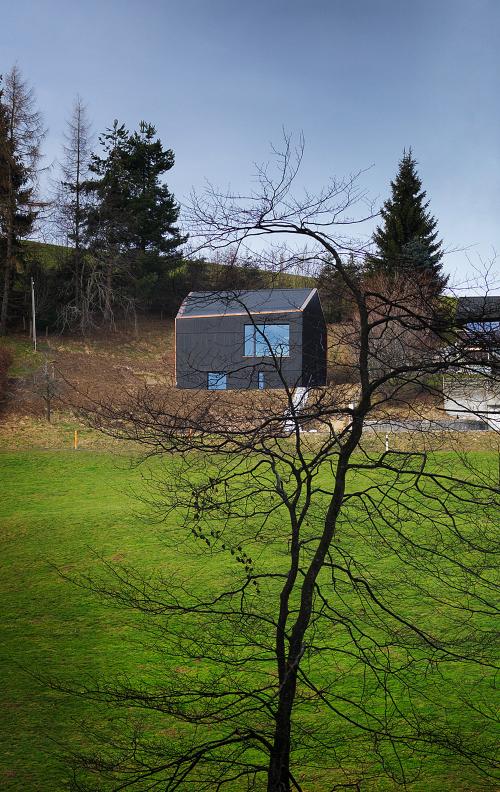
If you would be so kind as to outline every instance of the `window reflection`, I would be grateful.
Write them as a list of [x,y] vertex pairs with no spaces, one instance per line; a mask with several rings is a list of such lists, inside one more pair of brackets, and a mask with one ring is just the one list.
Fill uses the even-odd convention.
[[289,339],[289,325],[267,324],[259,324],[255,325],[245,325],[244,334],[244,352],[245,356],[250,356],[261,357],[275,355],[281,357],[288,357],[290,348]]

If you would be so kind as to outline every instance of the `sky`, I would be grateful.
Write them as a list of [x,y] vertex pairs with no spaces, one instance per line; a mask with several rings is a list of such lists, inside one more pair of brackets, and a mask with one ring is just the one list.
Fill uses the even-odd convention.
[[500,251],[500,47],[500,1],[494,0],[289,0],[83,0],[18,0],[14,3],[0,0],[0,72],[6,72],[16,62],[35,93],[48,130],[44,148],[47,164],[61,156],[62,133],[76,94],[83,98],[97,134],[118,119],[133,130],[142,119],[154,123],[165,146],[174,149],[176,162],[166,181],[178,200],[184,204],[192,189],[202,190],[207,181],[243,192],[252,186],[256,162],[268,161],[271,144],[280,142],[283,128],[293,135],[304,134],[306,149],[299,182],[313,192],[332,177],[366,169],[359,182],[378,207],[387,198],[403,149],[411,147],[447,252],[443,266],[457,283]]

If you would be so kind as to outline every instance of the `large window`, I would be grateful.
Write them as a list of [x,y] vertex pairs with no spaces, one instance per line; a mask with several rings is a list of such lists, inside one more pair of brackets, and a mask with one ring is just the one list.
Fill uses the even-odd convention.
[[227,387],[227,375],[223,372],[208,372],[208,390],[225,390]]
[[267,324],[259,324],[255,325],[245,325],[244,351],[245,356],[259,357],[275,355],[279,357],[288,357],[290,348],[289,339],[289,325]]

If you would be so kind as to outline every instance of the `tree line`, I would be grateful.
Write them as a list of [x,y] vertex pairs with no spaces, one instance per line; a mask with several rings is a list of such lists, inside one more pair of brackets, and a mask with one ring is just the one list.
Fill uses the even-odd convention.
[[[174,152],[163,145],[153,124],[142,120],[133,132],[116,120],[100,135],[94,148],[91,125],[84,102],[77,96],[66,128],[57,177],[53,178],[49,195],[41,196],[40,183],[42,146],[46,130],[32,90],[16,65],[5,75],[0,86],[0,336],[25,321],[29,314],[30,280],[34,276],[37,287],[37,307],[42,324],[85,332],[97,327],[113,328],[118,318],[135,316],[137,310],[174,313],[178,304],[189,289],[256,288],[270,285],[259,263],[229,256],[220,267],[199,259],[188,259],[184,246],[188,237],[179,228],[179,205],[163,179],[174,166]],[[438,239],[437,221],[431,216],[411,149],[403,153],[396,178],[391,184],[391,195],[381,209],[382,224],[374,232],[371,253],[357,260],[352,254],[345,262],[353,276],[366,278],[379,274],[388,277],[422,274],[432,292],[439,294],[447,283],[442,271],[442,246]],[[322,293],[326,316],[331,321],[343,321],[351,309],[333,262],[317,262],[315,277]],[[28,243],[44,227],[62,244],[49,249]],[[294,285],[292,277],[278,285]]]
[[[153,124],[141,120],[137,131],[131,132],[116,121],[99,138],[99,150],[92,151],[90,125],[83,102],[77,98],[67,126],[60,170],[53,194],[41,202],[39,195],[40,156],[44,132],[41,114],[35,107],[34,95],[15,66],[5,77],[0,95],[1,197],[2,263],[3,274],[0,333],[5,334],[9,323],[14,324],[25,307],[27,279],[36,273],[43,291],[51,294],[43,306],[47,319],[56,319],[61,325],[87,330],[95,323],[113,326],[116,317],[133,310],[141,301],[146,303],[154,291],[162,288],[162,278],[178,264],[186,237],[181,234],[177,225],[179,206],[161,178],[174,166],[174,153],[161,144]],[[23,241],[33,233],[42,219],[53,226],[56,234],[67,242],[51,269],[30,257]]]

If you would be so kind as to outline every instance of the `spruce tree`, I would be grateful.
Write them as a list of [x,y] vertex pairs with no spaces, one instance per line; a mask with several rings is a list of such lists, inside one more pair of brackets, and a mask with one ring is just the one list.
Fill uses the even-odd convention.
[[383,224],[377,228],[373,236],[377,251],[368,259],[368,270],[370,274],[381,273],[390,277],[406,275],[413,278],[419,275],[432,294],[439,294],[446,284],[447,278],[442,272],[442,243],[438,240],[437,221],[428,211],[429,203],[416,169],[417,163],[410,148],[407,153],[404,149],[396,177],[391,183],[391,198],[385,201],[381,210]]
[[169,276],[181,256],[180,247],[188,238],[181,236],[178,226],[179,207],[168,187],[162,180],[164,174],[174,166],[174,152],[170,149],[164,149],[153,125],[141,120],[138,130],[129,137],[127,145],[127,166],[129,177],[129,191],[128,206],[134,221],[132,229],[133,265],[136,287],[136,295],[138,299],[156,307],[165,307],[171,287]]
[[180,233],[176,224],[179,214],[179,207],[162,178],[163,174],[172,168],[175,159],[172,150],[164,148],[152,124],[141,122],[138,131],[130,134],[124,125],[115,121],[113,127],[99,137],[103,156],[92,155],[90,169],[93,177],[86,184],[87,191],[92,196],[86,219],[86,239],[89,249],[106,273],[99,293],[105,295],[103,316],[108,323],[112,323],[112,308],[131,306],[142,303],[165,300],[168,274],[179,259],[181,246],[186,239]]
[[98,137],[103,156],[92,154],[89,169],[92,177],[83,185],[89,197],[85,221],[85,243],[91,255],[92,269],[88,274],[87,291],[88,315],[94,319],[102,318],[109,327],[114,327],[115,311],[123,312],[130,300],[129,289],[131,279],[128,252],[132,244],[134,219],[129,207],[130,190],[127,163],[127,144],[129,134],[124,125],[115,120],[113,126]]
[[162,175],[174,166],[174,155],[172,149],[164,149],[159,138],[155,139],[156,129],[152,124],[141,121],[138,132],[134,132],[128,139],[127,150],[127,166],[129,174],[130,196],[129,205],[135,220],[135,246],[142,251],[168,255],[175,251],[185,240],[180,234],[176,224],[179,214],[179,208],[173,196],[169,191],[167,185],[161,182]]

